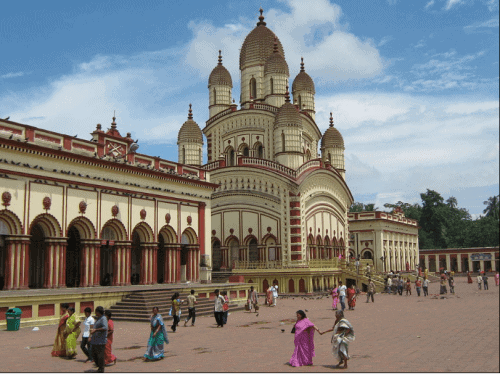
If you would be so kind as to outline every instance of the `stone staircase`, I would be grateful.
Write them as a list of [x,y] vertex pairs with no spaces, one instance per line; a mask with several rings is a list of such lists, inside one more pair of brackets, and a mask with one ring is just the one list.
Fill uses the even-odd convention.
[[229,277],[233,274],[232,273],[231,271],[213,271],[212,274],[212,283],[225,283],[229,281]]
[[[163,289],[161,290],[151,290],[134,292],[124,297],[122,301],[118,302],[110,308],[112,314],[112,319],[118,321],[132,321],[149,322],[153,307],[158,307],[160,313],[165,321],[172,320],[172,317],[168,315],[171,305],[171,297],[175,291],[179,291],[180,295],[180,300],[187,300],[188,293],[182,292],[177,289]],[[207,298],[197,298],[196,311],[196,316],[204,316],[213,315],[214,307],[214,301]],[[244,306],[229,302],[229,312],[240,310],[244,310]],[[187,304],[184,303],[181,307],[181,320],[188,315]]]
[[346,267],[344,270],[346,278],[356,279],[357,277],[358,282],[358,286],[361,290],[361,285],[364,284],[368,285],[368,279],[371,278],[371,279],[375,285],[375,289],[377,293],[381,293],[384,289],[385,284],[384,279],[381,275],[375,273],[371,273],[370,277],[365,275],[364,270],[360,270],[358,275],[354,267]]

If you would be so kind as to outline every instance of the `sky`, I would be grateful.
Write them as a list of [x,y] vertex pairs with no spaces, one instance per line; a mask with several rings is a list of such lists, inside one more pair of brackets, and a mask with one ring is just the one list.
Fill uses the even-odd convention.
[[217,63],[218,49],[222,50],[223,62],[232,75],[235,99],[239,98],[239,51],[246,35],[254,28],[262,5],[267,26],[276,33],[283,45],[292,80],[300,70],[300,57],[304,56],[305,68],[316,84],[316,122],[322,133],[327,129],[330,110],[345,142],[346,180],[356,202],[375,203],[380,210],[385,203],[421,203],[420,194],[428,189],[436,190],[446,199],[451,195],[475,217],[483,213],[485,200],[499,192],[499,0],[419,0],[341,1],[316,0],[177,2],[148,0],[94,1],[19,1],[0,3],[0,118],[72,135],[87,139],[98,122],[109,128],[115,110],[119,130],[139,139],[139,152],[177,161],[177,132],[187,118],[189,102],[193,104],[194,119],[202,129],[208,117],[208,76]]

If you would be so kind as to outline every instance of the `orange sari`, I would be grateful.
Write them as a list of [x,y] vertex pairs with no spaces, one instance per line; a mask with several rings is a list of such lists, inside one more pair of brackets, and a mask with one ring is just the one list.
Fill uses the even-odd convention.
[[66,327],[66,322],[70,315],[66,312],[65,314],[61,316],[59,324],[57,330],[56,336],[51,354],[54,357],[66,357],[66,342],[64,334]]
[[[112,347],[114,331],[114,323],[110,318],[108,321],[108,329],[107,342],[105,346],[104,355],[105,365],[111,364],[112,363],[116,360],[116,356],[112,354]],[[113,331],[110,334],[109,331]]]

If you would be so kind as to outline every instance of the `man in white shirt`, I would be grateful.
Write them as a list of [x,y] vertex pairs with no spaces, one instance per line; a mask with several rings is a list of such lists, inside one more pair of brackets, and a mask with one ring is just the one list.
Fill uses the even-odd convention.
[[392,277],[389,276],[387,280],[387,293],[391,294],[389,293],[391,293],[392,283]]
[[92,361],[91,346],[91,342],[89,341],[90,335],[90,330],[92,329],[95,322],[94,318],[91,315],[92,311],[90,307],[86,307],[84,311],[85,317],[83,324],[83,330],[82,339],[80,347],[81,349],[87,357],[87,360],[84,362]]
[[428,278],[424,276],[423,285],[424,297],[427,296],[428,296],[428,288],[430,281],[427,279]]
[[217,328],[219,327],[223,328],[223,316],[224,312],[223,310],[224,298],[219,292],[219,288],[214,291],[215,296],[214,307],[214,313],[217,324]]
[[271,288],[272,294],[272,299],[273,305],[271,306],[276,306],[278,295],[278,284],[275,282]]
[[343,282],[341,281],[339,281],[339,285],[338,290],[340,301],[342,307],[342,311],[346,310],[345,309],[345,303],[346,291],[347,287],[341,283]]
[[481,290],[482,277],[480,273],[479,273],[477,277],[478,289]]

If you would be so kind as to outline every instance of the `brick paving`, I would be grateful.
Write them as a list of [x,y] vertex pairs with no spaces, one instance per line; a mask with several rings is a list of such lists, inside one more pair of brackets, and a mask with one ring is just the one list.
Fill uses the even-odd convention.
[[[113,352],[118,358],[117,365],[106,367],[107,372],[342,372],[499,372],[499,288],[490,282],[490,291],[477,291],[477,283],[467,284],[466,278],[456,277],[456,295],[448,295],[447,299],[431,298],[440,290],[436,283],[430,285],[431,297],[417,297],[415,291],[410,297],[376,294],[374,303],[366,304],[364,295],[359,298],[356,310],[346,312],[346,316],[354,326],[357,338],[350,346],[351,359],[347,370],[335,369],[331,353],[330,334],[315,335],[316,355],[313,366],[294,368],[287,365],[294,348],[293,336],[290,332],[296,309],[307,309],[308,318],[322,330],[330,328],[335,320],[330,298],[314,299],[291,298],[278,300],[278,308],[262,306],[259,315],[238,311],[229,316],[228,325],[221,329],[215,328],[213,317],[199,317],[195,327],[179,327],[177,333],[169,333],[170,345],[166,346],[166,358],[158,362],[143,363],[141,359],[145,351],[150,327],[145,323],[116,322]],[[80,349],[76,360],[68,360],[50,357],[50,353],[56,330],[55,326],[42,326],[38,332],[25,327],[16,332],[0,331],[1,372],[76,372],[93,371],[93,365],[84,363]]]

